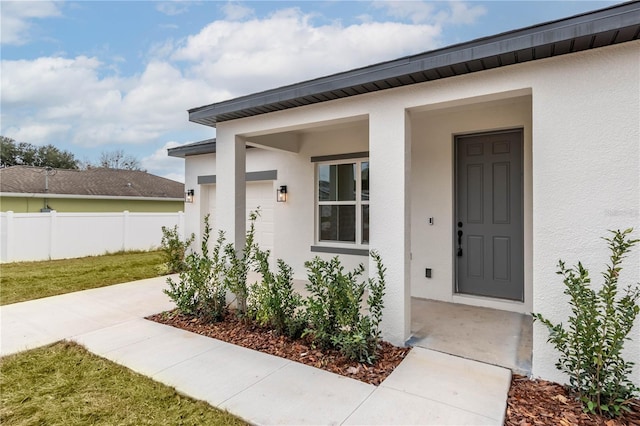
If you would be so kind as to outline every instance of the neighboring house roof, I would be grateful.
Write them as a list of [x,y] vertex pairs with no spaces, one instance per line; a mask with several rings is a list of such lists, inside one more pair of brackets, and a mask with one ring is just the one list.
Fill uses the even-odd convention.
[[189,110],[189,121],[213,127],[219,122],[258,115],[382,90],[460,75],[530,61],[602,47],[639,39],[640,30],[640,2],[634,1],[591,12],[508,32],[361,68],[200,107]]
[[46,168],[27,166],[13,166],[0,169],[0,192],[4,195],[33,194],[62,195],[96,197],[100,196],[111,197],[168,199],[175,200],[184,199],[184,184],[141,171],[121,170],[102,168],[93,168],[85,170],[51,169],[47,172]]

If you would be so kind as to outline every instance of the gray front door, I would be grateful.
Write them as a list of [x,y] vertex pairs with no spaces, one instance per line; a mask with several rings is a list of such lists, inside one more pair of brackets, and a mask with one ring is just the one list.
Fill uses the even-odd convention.
[[456,137],[456,214],[454,228],[454,235],[456,267],[456,292],[468,294],[522,301],[524,293],[523,214],[522,131],[512,131]]

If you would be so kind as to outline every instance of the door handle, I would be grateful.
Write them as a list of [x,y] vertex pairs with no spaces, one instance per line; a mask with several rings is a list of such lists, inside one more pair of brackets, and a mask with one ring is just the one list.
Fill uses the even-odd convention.
[[[458,230],[457,234],[458,236],[458,248],[457,255],[458,257],[462,257],[463,253],[462,247],[461,247],[463,232],[462,230]],[[461,224],[462,223],[459,223],[459,227]]]

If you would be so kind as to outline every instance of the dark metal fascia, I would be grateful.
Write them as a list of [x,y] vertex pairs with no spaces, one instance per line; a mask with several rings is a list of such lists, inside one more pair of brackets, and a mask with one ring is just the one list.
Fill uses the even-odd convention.
[[216,139],[210,139],[210,140],[198,142],[191,144],[170,148],[167,151],[168,156],[180,158],[183,158],[187,156],[205,154],[210,154],[216,152]]

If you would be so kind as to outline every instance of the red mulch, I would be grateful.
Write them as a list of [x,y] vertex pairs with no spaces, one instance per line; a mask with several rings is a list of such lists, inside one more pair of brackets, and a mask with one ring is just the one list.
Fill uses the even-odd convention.
[[[305,339],[293,340],[285,336],[277,336],[272,331],[260,327],[253,322],[238,319],[234,314],[228,314],[223,321],[216,323],[207,323],[200,319],[184,315],[175,310],[150,316],[147,319],[179,328],[248,348],[285,358],[378,386],[397,366],[411,349],[396,347],[386,342],[382,342],[377,362],[373,365],[369,365],[351,361],[336,350],[328,349],[322,350],[316,349]],[[584,413],[580,404],[566,388],[556,383],[540,380],[533,380],[514,374],[512,381],[507,403],[505,426],[567,426],[571,425],[588,426],[607,426],[640,425],[640,399],[633,400],[629,406],[633,411],[614,420]]]

